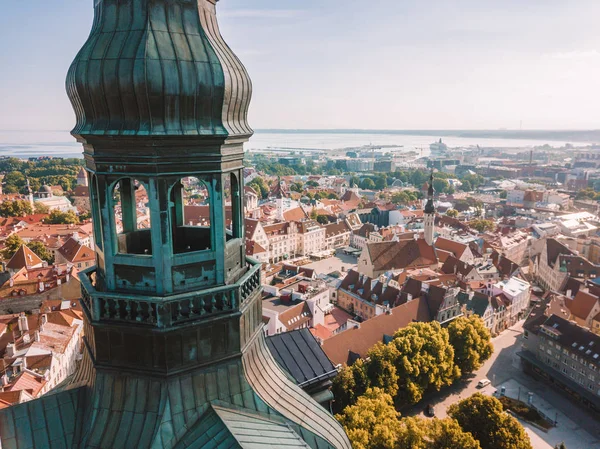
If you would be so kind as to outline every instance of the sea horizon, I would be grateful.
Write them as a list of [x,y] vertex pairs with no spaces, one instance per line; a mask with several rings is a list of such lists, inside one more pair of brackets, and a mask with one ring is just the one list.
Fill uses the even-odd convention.
[[[428,150],[431,143],[441,138],[450,148],[479,146],[485,148],[530,148],[546,145],[559,148],[568,143],[581,148],[600,143],[600,130],[416,130],[327,129],[295,129],[257,128],[254,135],[245,146],[247,150],[256,151],[280,148],[292,150],[315,149],[325,150],[353,148],[369,145],[375,145],[403,147],[408,150]],[[8,156],[22,158],[49,156],[68,158],[82,158],[82,146],[65,130],[0,130],[0,156]]]

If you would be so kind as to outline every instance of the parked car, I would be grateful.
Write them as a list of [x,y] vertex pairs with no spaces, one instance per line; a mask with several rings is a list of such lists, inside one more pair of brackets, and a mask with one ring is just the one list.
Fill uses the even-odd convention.
[[430,417],[434,417],[435,415],[435,410],[432,404],[428,404],[426,407],[425,412],[426,416]]
[[491,384],[491,382],[489,379],[485,378],[486,379],[481,379],[477,384],[477,388],[483,388]]

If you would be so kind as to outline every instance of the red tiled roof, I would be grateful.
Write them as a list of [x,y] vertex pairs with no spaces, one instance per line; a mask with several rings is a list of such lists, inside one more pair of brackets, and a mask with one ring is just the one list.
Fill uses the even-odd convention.
[[413,240],[402,240],[398,242],[376,242],[368,243],[366,247],[373,266],[373,270],[377,272],[405,268],[429,266],[437,263],[437,258],[433,247],[429,245],[423,239]]
[[17,270],[24,268],[31,268],[35,266],[40,265],[43,263],[42,259],[38,256],[30,249],[26,245],[22,245],[17,251],[6,265],[8,269]]
[[324,341],[322,348],[331,361],[335,364],[347,364],[348,358],[350,352],[357,354],[362,358],[366,356],[367,352],[376,344],[383,341],[383,335],[393,336],[396,331],[407,326],[414,321],[429,322],[431,318],[425,298],[420,298],[391,309],[391,314],[383,314],[370,319],[360,324],[359,328],[352,328],[342,332]]
[[579,290],[575,296],[572,300],[566,300],[566,306],[574,316],[583,320],[586,320],[594,307],[597,303],[599,299],[598,297],[586,292]]
[[441,237],[438,237],[435,243],[436,250],[441,250],[449,252],[457,258],[461,257],[468,247],[468,245]]
[[285,221],[300,221],[308,217],[305,211],[300,207],[295,207],[297,208],[294,208],[284,212],[283,215]]

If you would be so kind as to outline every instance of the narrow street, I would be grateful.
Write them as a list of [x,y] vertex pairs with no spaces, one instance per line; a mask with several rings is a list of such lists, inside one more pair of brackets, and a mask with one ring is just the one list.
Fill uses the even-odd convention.
[[[490,395],[504,384],[523,386],[521,399],[525,399],[527,392],[534,392],[533,404],[536,404],[536,398],[551,406],[558,417],[558,426],[547,433],[542,432],[525,425],[535,449],[553,448],[555,444],[564,440],[569,449],[585,449],[600,448],[600,421],[586,409],[544,383],[538,381],[522,372],[517,354],[521,347],[523,330],[521,321],[492,340],[494,345],[494,354],[484,365],[467,380],[462,381],[451,387],[428,396],[424,400],[412,407],[401,411],[403,416],[423,415],[426,404],[432,404],[435,408],[436,416],[442,418],[447,416],[447,407],[479,391]],[[478,380],[487,378],[493,383],[482,389],[476,388]]]

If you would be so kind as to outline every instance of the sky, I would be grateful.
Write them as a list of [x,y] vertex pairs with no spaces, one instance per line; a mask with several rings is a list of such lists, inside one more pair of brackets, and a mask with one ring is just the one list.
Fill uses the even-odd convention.
[[[249,120],[253,128],[318,129],[520,129],[600,129],[600,0],[369,0],[221,0],[217,5],[222,35],[249,70],[254,88]],[[93,0],[0,0],[0,129],[71,129],[75,118],[63,86],[68,67],[89,33],[93,16]]]

